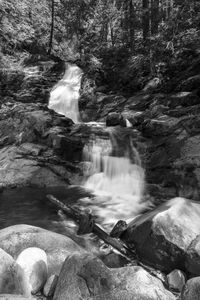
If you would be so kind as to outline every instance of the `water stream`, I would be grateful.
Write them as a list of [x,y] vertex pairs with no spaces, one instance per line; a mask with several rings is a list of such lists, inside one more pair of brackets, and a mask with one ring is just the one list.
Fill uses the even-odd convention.
[[[104,123],[98,123],[93,122],[82,125],[100,129],[90,136],[88,142],[85,146],[83,153],[83,161],[89,164],[89,168],[85,173],[83,178],[81,191],[87,191],[80,193],[80,187],[72,187],[63,191],[60,195],[57,190],[52,190],[51,193],[68,203],[77,203],[91,209],[93,214],[97,216],[98,222],[110,229],[119,218],[126,220],[132,218],[140,212],[144,207],[144,203],[141,203],[142,195],[144,187],[144,171],[141,163],[139,154],[133,144],[131,123],[127,122],[127,127],[116,126],[114,127],[106,127]],[[24,189],[4,192],[0,197],[1,199],[0,204],[1,208],[0,213],[0,227],[22,223],[34,225],[57,231],[56,223],[60,220],[55,214],[55,207],[53,212],[52,207],[48,205],[44,195],[50,193],[46,190],[35,189],[34,192]],[[75,123],[80,121],[78,107],[79,91],[81,83],[82,70],[74,64],[66,64],[66,70],[64,76],[52,90],[49,102],[49,107],[59,113],[72,119]],[[98,134],[98,132],[104,133],[106,134]]]
[[81,86],[82,70],[77,66],[73,64],[67,63],[66,66],[66,70],[64,76],[53,89],[51,92],[50,96],[49,105],[48,107],[53,110],[60,114],[64,115],[69,118],[73,120],[76,124],[79,120],[79,111],[78,107],[79,91]]

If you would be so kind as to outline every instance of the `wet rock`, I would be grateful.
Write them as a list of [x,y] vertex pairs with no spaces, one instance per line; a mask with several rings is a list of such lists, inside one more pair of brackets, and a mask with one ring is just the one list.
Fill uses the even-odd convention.
[[124,120],[122,115],[118,113],[116,113],[112,112],[114,113],[109,113],[106,119],[106,126],[115,126],[120,125],[124,127],[126,126],[126,124],[125,120]]
[[53,296],[53,295],[55,291],[56,286],[58,281],[58,276],[54,274],[55,275],[52,275],[48,278],[43,290],[43,294],[47,297],[49,297]]
[[3,105],[0,110],[0,127],[5,129],[0,134],[0,139],[2,142],[0,149],[0,175],[2,179],[2,186],[6,187],[13,186],[36,185],[41,186],[53,185],[62,186],[68,184],[74,172],[78,172],[78,168],[70,169],[65,165],[64,161],[79,161],[81,158],[83,143],[80,136],[74,136],[70,133],[73,122],[69,119],[63,117],[49,110],[44,106],[40,104],[24,104],[15,102],[10,105]]
[[21,252],[27,248],[32,247],[37,247],[45,251],[47,255],[48,273],[49,276],[53,274],[59,274],[61,268],[64,261],[66,257],[72,253],[80,252],[85,251],[74,242],[74,241],[67,237],[41,228],[27,225],[14,225],[16,226],[11,226],[4,229],[0,230],[0,247],[5,251],[11,255],[16,259]]
[[123,233],[121,237],[129,246],[133,245],[136,249],[136,251],[142,261],[150,264],[163,271],[170,272],[177,268],[183,269],[187,269],[186,258],[187,251],[192,241],[194,241],[199,234],[200,224],[198,221],[200,216],[200,204],[196,202],[191,201],[181,198],[174,198],[159,207],[153,211],[138,217],[128,224],[127,230]]
[[187,281],[182,292],[181,296],[181,300],[199,300],[200,294],[200,277],[196,277]]
[[167,277],[169,288],[174,290],[179,291],[181,292],[183,288],[183,287],[185,284],[185,276],[183,272],[179,270],[175,270],[173,271],[167,275]]
[[171,95],[168,99],[167,104],[170,108],[174,108],[178,106],[185,106],[185,107],[194,105],[199,104],[200,104],[200,99],[197,94],[196,94],[193,92],[182,92],[175,94]]
[[160,299],[173,300],[175,299],[172,293],[166,290],[160,280],[152,276],[140,267],[127,267],[116,269],[110,269],[103,264],[100,260],[90,255],[86,254],[81,256],[74,255],[66,259],[61,271],[53,300],[75,300],[80,298],[84,300],[89,299],[103,299],[118,300],[122,299],[126,300],[135,299],[146,300],[144,299],[155,300]]
[[40,291],[46,282],[47,278],[47,256],[45,252],[39,248],[34,247],[30,247],[22,251],[19,256],[18,256],[16,261],[17,263],[20,267],[20,275],[18,271],[18,276],[22,278],[21,279],[23,286],[23,295],[28,296],[32,296],[30,295],[35,294]]
[[199,75],[195,75],[191,77],[190,77],[183,81],[181,83],[178,87],[177,89],[182,91],[186,91],[188,92],[192,91],[196,89],[199,89],[200,85],[200,75],[198,74]]
[[15,275],[17,274],[18,268],[18,267],[15,261],[12,256],[5,252],[4,250],[0,249],[0,293],[22,293],[21,286],[18,281],[15,280]]

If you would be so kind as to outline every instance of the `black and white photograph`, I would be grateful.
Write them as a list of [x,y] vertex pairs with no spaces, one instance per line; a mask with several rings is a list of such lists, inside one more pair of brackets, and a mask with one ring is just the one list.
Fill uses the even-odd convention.
[[200,300],[200,0],[0,0],[0,300]]

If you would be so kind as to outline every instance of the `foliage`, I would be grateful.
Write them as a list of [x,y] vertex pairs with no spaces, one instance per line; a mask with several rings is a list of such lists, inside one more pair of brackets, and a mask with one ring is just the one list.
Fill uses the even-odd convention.
[[[156,65],[163,62],[169,65],[177,62],[177,54],[182,49],[198,50],[200,46],[200,4],[198,0],[184,1],[177,0],[160,2],[159,0],[125,0],[54,0],[55,7],[52,51],[54,55],[66,60],[75,60],[80,59],[92,76],[97,72],[101,73],[102,79],[98,82],[110,84],[111,88],[134,87],[141,88],[150,77],[156,76]],[[51,0],[1,0],[0,5],[0,61],[2,65],[14,64],[17,57],[20,65],[28,54],[43,54],[47,53],[49,43],[51,22]],[[136,77],[141,79],[136,83]]]

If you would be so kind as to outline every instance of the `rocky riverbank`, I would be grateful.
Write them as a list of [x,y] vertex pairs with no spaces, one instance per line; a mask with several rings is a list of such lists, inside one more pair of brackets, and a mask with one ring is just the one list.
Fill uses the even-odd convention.
[[[137,259],[131,262],[120,260],[118,255],[111,250],[107,253],[102,254],[100,250],[96,249],[88,242],[84,247],[67,237],[36,227],[24,225],[11,226],[0,231],[0,258],[1,262],[0,269],[0,299],[41,299],[64,299],[75,300],[79,298],[86,299],[150,299],[154,300],[163,299],[199,300],[200,277],[199,226],[198,218],[200,213],[200,204],[181,198],[174,198],[156,210],[139,217],[128,224],[128,228],[121,234],[121,239],[125,241],[136,254]],[[111,260],[116,263],[113,268],[110,264]],[[17,294],[22,296],[13,296]]]

